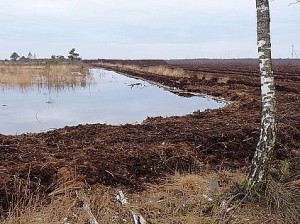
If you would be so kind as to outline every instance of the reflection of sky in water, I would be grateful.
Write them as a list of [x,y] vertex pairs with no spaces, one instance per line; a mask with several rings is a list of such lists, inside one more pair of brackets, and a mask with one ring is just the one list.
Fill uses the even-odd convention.
[[61,92],[49,91],[46,89],[35,90],[27,92],[21,92],[15,89],[7,89],[0,91],[0,133],[5,134],[12,134],[28,132],[38,132],[61,127],[80,124],[93,123],[122,124],[127,123],[142,122],[146,117],[161,116],[184,115],[197,110],[204,110],[208,108],[219,108],[224,104],[200,97],[191,97],[189,98],[181,97],[145,82],[124,76],[111,71],[107,71],[99,69],[92,69],[96,84],[85,88],[77,87],[74,89],[68,89]]

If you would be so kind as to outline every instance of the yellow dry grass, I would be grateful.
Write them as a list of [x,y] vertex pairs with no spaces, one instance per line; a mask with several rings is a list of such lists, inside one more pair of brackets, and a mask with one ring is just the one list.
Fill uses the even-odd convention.
[[88,70],[83,64],[68,64],[64,63],[58,64],[26,64],[15,64],[0,64],[0,86],[7,88],[13,88],[17,87],[23,90],[27,90],[33,86],[41,87],[45,87],[57,90],[61,90],[65,87],[86,86],[90,82],[90,78]]
[[131,65],[117,64],[103,63],[99,63],[100,67],[101,65],[105,66],[109,66],[113,68],[120,68],[135,71],[141,71],[146,73],[150,73],[154,74],[159,75],[174,77],[189,77],[189,75],[184,69],[178,68],[170,68],[166,66],[161,65],[157,66],[150,66],[144,67],[136,65]]
[[[146,219],[147,223],[165,223],[169,224],[224,223],[277,223],[277,217],[265,206],[255,203],[248,202],[242,206],[235,207],[224,215],[224,209],[220,206],[223,200],[228,200],[229,189],[239,183],[244,179],[244,175],[238,172],[234,172],[222,171],[223,172],[204,174],[177,174],[166,179],[165,183],[158,185],[153,184],[148,186],[145,191],[141,192],[130,193],[125,191],[125,196],[128,200],[130,204],[130,208],[138,212]],[[93,215],[99,223],[132,223],[130,213],[127,207],[122,206],[116,199],[117,192],[123,189],[100,185],[92,188],[81,183],[81,188],[79,189],[78,181],[67,179],[65,184],[59,183],[55,191],[60,193],[56,194],[52,194],[52,199],[50,204],[43,206],[37,204],[33,205],[29,205],[19,209],[19,213],[12,213],[10,217],[2,221],[3,224],[60,223],[77,223],[79,224],[88,223],[90,218],[87,212],[86,207],[90,208]]]
[[181,78],[188,78],[195,77],[199,80],[212,81],[216,82],[219,84],[227,84],[230,79],[227,77],[220,77],[218,76],[220,75],[207,72],[200,71],[198,72],[192,72],[185,70],[181,68],[174,68],[163,65],[153,66],[142,66],[116,63],[116,64],[109,63],[105,63],[101,62],[102,63],[98,63],[98,65],[105,67],[121,69],[127,71],[135,71],[154,74],[156,75],[172,77]]

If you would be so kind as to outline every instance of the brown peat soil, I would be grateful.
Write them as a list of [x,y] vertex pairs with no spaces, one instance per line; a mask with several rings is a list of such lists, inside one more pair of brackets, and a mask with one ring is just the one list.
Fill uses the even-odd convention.
[[[68,181],[70,176],[78,182],[91,187],[98,185],[105,186],[111,189],[124,189],[133,195],[139,192],[144,192],[150,184],[157,186],[165,183],[166,179],[178,173],[198,174],[230,172],[246,174],[260,134],[260,114],[261,110],[260,91],[260,83],[257,60],[205,60],[133,61],[104,60],[86,61],[89,66],[111,69],[173,88],[210,95],[217,98],[223,98],[229,102],[225,108],[217,110],[207,110],[203,112],[195,112],[186,116],[162,118],[163,117],[147,118],[142,124],[113,126],[104,124],[80,125],[73,127],[67,127],[43,133],[12,136],[0,135],[0,212],[5,215],[12,206],[11,201],[16,201],[29,191],[38,192],[40,199],[46,202],[51,200],[49,195],[56,191],[62,180]],[[274,178],[282,179],[279,171],[283,164],[289,164],[289,180],[299,184],[300,134],[300,60],[275,60],[274,69],[277,94],[278,118],[279,126],[278,137],[272,170]],[[185,75],[171,76],[161,75],[137,70],[124,66],[111,66],[115,64],[132,65],[140,67],[156,66],[183,71]],[[178,222],[171,223],[190,223],[186,221]],[[21,186],[26,185],[26,189]]]

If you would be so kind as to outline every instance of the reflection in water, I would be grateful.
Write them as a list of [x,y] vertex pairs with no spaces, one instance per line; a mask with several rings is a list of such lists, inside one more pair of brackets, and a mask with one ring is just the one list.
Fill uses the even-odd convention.
[[23,92],[27,92],[36,89],[43,89],[47,88],[49,91],[53,91],[57,92],[62,91],[66,89],[74,88],[78,86],[85,87],[93,83],[92,77],[89,73],[88,69],[84,66],[79,64],[45,64],[39,65],[27,64],[0,64],[0,86],[2,90],[11,89],[17,89]]
[[[208,108],[220,108],[225,104],[200,97],[181,97],[143,81],[121,75],[114,72],[100,69],[91,69],[91,76],[88,81],[92,80],[92,85],[88,84],[84,82],[76,87],[68,84],[72,88],[64,87],[48,88],[50,86],[37,84],[29,91],[20,93],[18,89],[7,87],[8,88],[1,87],[5,90],[0,92],[0,133],[8,134],[12,134],[28,132],[38,132],[61,127],[68,125],[73,125],[89,123],[100,123],[117,124],[141,122],[148,117],[159,116],[184,115],[197,110],[204,110]],[[57,91],[61,88],[65,91]]]

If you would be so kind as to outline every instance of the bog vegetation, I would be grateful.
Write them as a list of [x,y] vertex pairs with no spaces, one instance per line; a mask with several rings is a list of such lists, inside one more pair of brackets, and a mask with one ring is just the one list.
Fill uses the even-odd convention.
[[[20,191],[12,202],[9,216],[1,222],[7,224],[50,223],[132,223],[132,216],[130,211],[134,210],[136,214],[141,214],[150,223],[252,223],[253,219],[257,223],[263,222],[269,216],[270,222],[275,222],[279,221],[279,217],[274,216],[263,203],[254,200],[248,202],[243,206],[238,207],[238,203],[226,204],[231,197],[229,191],[232,187],[236,187],[245,176],[240,172],[233,173],[228,171],[193,174],[177,174],[166,179],[164,184],[159,185],[149,184],[146,191],[132,193],[125,191],[124,193],[130,207],[123,206],[117,201],[116,197],[118,192],[117,188],[101,185],[91,187],[82,182],[76,180],[75,170],[65,170],[60,173],[60,178],[54,191],[48,194],[51,196],[51,202],[47,204],[41,202],[39,195],[31,193],[29,189],[26,189],[27,184],[20,186],[20,183],[15,183],[17,187]],[[97,222],[90,221],[97,220]]]
[[82,86],[86,86],[90,79],[89,70],[84,64],[78,63],[71,64],[67,63],[53,63],[50,62],[46,63],[42,63],[38,64],[34,63],[4,63],[0,64],[0,86],[4,87],[17,88],[24,90],[31,88],[32,86],[36,86],[39,88],[45,87],[56,90],[60,90],[67,86],[69,87]]

